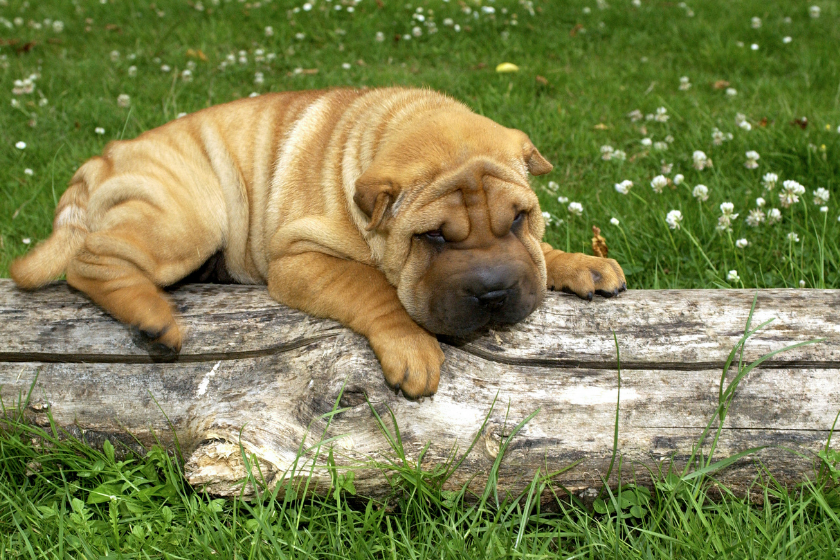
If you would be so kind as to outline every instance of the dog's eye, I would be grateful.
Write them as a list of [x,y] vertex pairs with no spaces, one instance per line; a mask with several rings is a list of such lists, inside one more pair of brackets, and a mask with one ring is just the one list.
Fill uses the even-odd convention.
[[445,239],[441,230],[437,228],[437,230],[428,231],[421,234],[418,236],[433,242],[437,243],[444,242]]
[[524,220],[527,215],[527,212],[523,211],[519,211],[516,215],[513,222],[513,226],[517,226],[521,224]]

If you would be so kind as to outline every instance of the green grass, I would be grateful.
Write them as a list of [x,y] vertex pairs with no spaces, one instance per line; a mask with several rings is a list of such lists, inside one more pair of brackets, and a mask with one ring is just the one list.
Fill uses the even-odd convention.
[[[688,2],[694,16],[676,2],[613,0],[606,10],[584,1],[533,1],[495,0],[493,16],[483,13],[476,2],[361,0],[352,12],[333,9],[340,1],[318,0],[311,11],[292,11],[305,2],[231,0],[194,2],[0,0],[0,239],[0,275],[7,275],[9,262],[49,234],[55,204],[75,169],[112,139],[129,138],[187,112],[255,93],[336,86],[415,85],[443,90],[500,123],[525,130],[556,170],[533,181],[544,209],[553,216],[547,239],[563,250],[588,251],[591,225],[600,226],[613,255],[626,269],[630,288],[785,287],[840,287],[839,235],[840,119],[840,5],[820,0],[821,18],[810,18],[806,4],[774,0]],[[379,558],[530,557],[561,555],[583,558],[835,558],[840,534],[840,500],[834,490],[809,485],[786,491],[764,476],[750,493],[758,502],[709,493],[708,479],[660,477],[649,498],[631,487],[605,498],[601,514],[560,499],[551,512],[520,504],[463,501],[411,476],[412,469],[396,471],[401,490],[386,504],[343,496],[302,500],[262,498],[253,502],[213,500],[185,486],[178,462],[156,450],[144,458],[116,459],[12,421],[0,441],[0,557],[97,558],[111,550],[129,557],[375,557]],[[760,178],[769,171],[805,185],[807,194],[789,209],[779,206],[778,191],[764,192]],[[744,220],[760,195],[782,213],[781,223],[750,228]],[[648,184],[660,172],[663,160],[686,181],[657,195]],[[732,202],[739,216],[728,233],[715,231],[721,202]],[[652,113],[665,106],[669,121],[630,121],[629,112]],[[605,144],[627,152],[627,161],[603,161],[599,149]],[[32,94],[13,95],[14,82],[38,73]],[[702,172],[691,167],[693,151],[703,150],[715,164]],[[811,193],[820,186],[829,190],[828,213],[820,213]],[[101,486],[120,489],[118,499],[99,502],[90,491]],[[664,216],[675,208],[684,216],[679,231],[668,228]],[[663,140],[674,137],[662,153],[643,147],[640,139]],[[559,196],[583,203],[583,216],[571,216]],[[697,183],[709,187],[709,201],[697,202],[690,193]],[[758,170],[744,168],[747,150],[761,154]],[[497,74],[494,67],[503,61],[518,64],[518,73]],[[635,183],[629,195],[618,194],[612,186],[627,178]],[[714,127],[734,137],[718,146],[711,141]],[[748,132],[735,125],[740,112],[753,127]],[[726,79],[737,95],[712,87]],[[689,76],[692,88],[679,90],[680,76]],[[130,107],[119,107],[118,95],[130,95]],[[790,123],[804,116],[809,120],[805,129]],[[640,518],[629,514],[633,506],[645,509]],[[726,280],[729,270],[736,270],[741,280]],[[753,16],[761,17],[760,29],[749,25]],[[742,250],[734,242],[743,237],[750,243]],[[424,23],[412,18],[421,7]],[[233,53],[235,63],[219,67]],[[408,38],[417,25],[422,36]]]
[[[546,237],[561,249],[588,250],[591,224],[599,225],[633,288],[712,287],[840,287],[840,253],[837,197],[840,172],[840,61],[838,57],[840,6],[826,2],[819,18],[811,18],[805,5],[781,1],[703,2],[692,6],[694,17],[676,3],[646,1],[638,8],[622,0],[603,10],[586,2],[534,2],[534,16],[524,3],[496,0],[492,16],[482,12],[474,2],[359,2],[354,12],[332,9],[341,2],[318,0],[311,11],[292,12],[302,2],[205,1],[201,12],[193,2],[115,2],[34,2],[9,1],[0,10],[6,22],[21,16],[25,24],[0,31],[18,43],[1,47],[0,87],[6,109],[0,112],[0,274],[7,274],[9,261],[49,234],[54,205],[74,170],[113,138],[131,138],[180,114],[254,93],[335,86],[415,85],[441,89],[503,124],[525,130],[556,167],[553,173],[533,181],[545,209],[555,217]],[[760,179],[768,171],[802,183],[808,192],[789,209],[779,207],[778,187],[767,194]],[[782,212],[782,223],[751,228],[744,221],[759,195]],[[662,159],[687,178],[681,186],[656,195],[648,184],[660,171]],[[732,201],[739,216],[730,234],[715,232],[721,202]],[[34,93],[12,96],[13,81],[38,72]],[[633,122],[625,115],[635,109],[650,115],[665,106],[670,120]],[[695,150],[702,150],[715,162],[712,169],[695,171],[690,156]],[[599,149],[606,144],[627,152],[625,162],[602,161]],[[832,192],[826,215],[813,202],[812,191],[821,187]],[[685,216],[680,230],[669,230],[664,215],[675,208]],[[571,217],[557,196],[583,203],[583,217]],[[664,141],[669,135],[674,139],[664,152],[644,148],[639,140]],[[695,184],[709,187],[709,201],[699,203],[690,194]],[[505,60],[520,65],[519,73],[497,74],[494,67]],[[743,167],[748,149],[761,154],[758,170]],[[617,194],[612,185],[628,178],[635,183],[630,195]],[[219,68],[227,56],[242,51],[248,62]],[[718,147],[711,141],[714,127],[734,137]],[[738,91],[734,98],[711,86],[720,79]],[[748,133],[735,125],[736,114],[744,114],[753,127]],[[65,23],[61,33],[42,23],[45,17]],[[680,91],[680,76],[689,76],[692,89]],[[128,109],[117,105],[121,93],[131,96]],[[809,121],[805,129],[789,124],[804,115]],[[737,270],[741,281],[726,282],[727,272]],[[179,77],[193,63],[191,82]],[[733,243],[742,237],[751,244],[743,250]],[[761,17],[761,28],[750,27],[752,16]],[[318,74],[295,73],[296,69],[318,69]],[[263,73],[264,83],[255,85],[255,72]],[[548,191],[549,180],[559,184],[558,192]],[[423,31],[420,37],[410,36],[414,25]],[[450,17],[462,30],[443,24]],[[422,7],[424,22],[412,19]],[[800,241],[787,241],[792,231]],[[437,33],[426,26],[433,19]]]
[[[144,458],[117,459],[110,448],[102,453],[69,441],[58,441],[50,432],[13,422],[0,442],[0,558],[316,558],[690,558],[836,558],[840,550],[840,495],[809,484],[791,491],[777,486],[770,477],[762,477],[751,492],[753,504],[723,490],[721,495],[709,491],[709,480],[702,477],[686,480],[674,474],[660,478],[651,491],[628,484],[604,495],[597,514],[565,498],[542,505],[524,499],[519,502],[465,501],[463,494],[443,492],[409,465],[390,469],[399,489],[388,502],[357,499],[346,493],[306,499],[263,493],[252,501],[213,499],[187,487],[177,461],[155,448]],[[547,481],[535,481],[534,492],[545,489]],[[259,485],[259,474],[252,474],[247,483]]]

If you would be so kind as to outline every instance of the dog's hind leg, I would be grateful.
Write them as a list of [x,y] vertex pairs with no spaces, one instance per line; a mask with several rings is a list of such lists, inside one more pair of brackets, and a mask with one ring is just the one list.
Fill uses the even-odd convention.
[[116,219],[104,221],[112,223],[112,227],[89,233],[82,248],[70,262],[67,271],[67,280],[70,285],[82,291],[119,321],[135,326],[155,340],[176,351],[181,350],[182,336],[171,304],[161,288],[184,277],[220,248],[222,234],[212,235],[200,228],[176,211],[164,212],[146,202],[134,199],[110,210]]

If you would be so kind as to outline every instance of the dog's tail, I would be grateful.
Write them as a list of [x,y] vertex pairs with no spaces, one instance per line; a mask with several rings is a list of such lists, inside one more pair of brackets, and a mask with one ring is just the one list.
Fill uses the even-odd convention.
[[61,198],[56,209],[52,235],[24,256],[15,260],[11,265],[10,270],[11,277],[19,287],[26,289],[36,289],[59,277],[66,272],[68,264],[81,248],[88,233],[87,220],[87,205],[89,194],[89,185],[95,182],[107,164],[104,158],[93,158],[82,166],[71,179],[70,185]]

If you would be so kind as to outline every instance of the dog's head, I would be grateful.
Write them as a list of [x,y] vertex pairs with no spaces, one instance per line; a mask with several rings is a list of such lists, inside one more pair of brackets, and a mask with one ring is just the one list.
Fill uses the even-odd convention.
[[523,132],[507,128],[468,111],[440,111],[413,121],[386,139],[371,164],[357,180],[354,201],[369,220],[368,229],[385,241],[379,265],[397,291],[400,301],[413,319],[436,334],[465,335],[490,323],[516,323],[526,317],[540,304],[546,289],[546,267],[540,243],[545,229],[536,194],[529,186],[528,176],[548,173],[552,168]]

